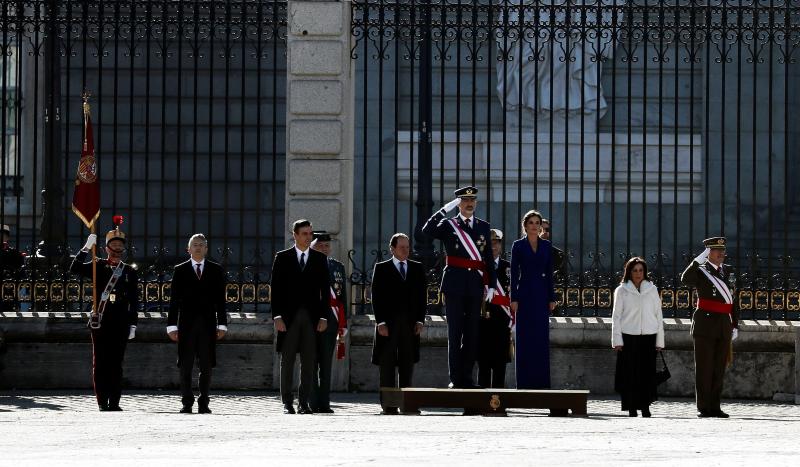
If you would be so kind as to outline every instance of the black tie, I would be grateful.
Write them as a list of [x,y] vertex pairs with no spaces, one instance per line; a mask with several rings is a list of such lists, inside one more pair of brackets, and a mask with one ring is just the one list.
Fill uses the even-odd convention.
[[405,280],[406,278],[406,273],[405,266],[404,262],[400,262],[400,271],[402,279]]
[[301,253],[300,262],[300,267],[301,271],[304,270],[305,266],[305,258],[304,260],[305,252]]
[[201,279],[202,273],[200,265],[200,263],[196,264],[196,274],[198,279]]
[[471,227],[470,224],[470,219],[465,219],[465,224],[468,229]]

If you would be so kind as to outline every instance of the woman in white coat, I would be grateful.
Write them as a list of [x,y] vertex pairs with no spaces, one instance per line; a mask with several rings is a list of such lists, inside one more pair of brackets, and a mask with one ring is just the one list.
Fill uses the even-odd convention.
[[655,285],[647,279],[647,264],[641,257],[632,257],[625,265],[622,283],[615,289],[612,319],[612,346],[617,353],[615,389],[621,396],[621,409],[628,412],[631,417],[637,416],[637,410],[641,410],[643,418],[652,416],[649,409],[652,402],[657,400],[655,377],[656,369],[656,353],[664,348],[664,333],[660,295]]

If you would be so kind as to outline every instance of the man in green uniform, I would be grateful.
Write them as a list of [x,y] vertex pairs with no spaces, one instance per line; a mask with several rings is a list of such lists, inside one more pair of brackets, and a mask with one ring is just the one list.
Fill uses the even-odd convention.
[[722,411],[720,405],[724,374],[731,347],[731,341],[738,336],[738,312],[734,297],[734,281],[735,275],[730,265],[724,264],[726,241],[725,237],[715,237],[704,240],[705,250],[693,260],[683,273],[681,279],[684,285],[697,290],[698,302],[693,314],[691,332],[694,341],[696,386],[696,398],[699,417],[728,418],[728,414]]
[[325,331],[317,333],[316,359],[311,398],[311,406],[313,413],[333,413],[330,404],[330,391],[333,355],[337,345],[337,337],[343,340],[346,327],[346,277],[345,268],[343,264],[330,256],[331,246],[331,235],[325,231],[315,231],[311,248],[327,255],[331,288],[329,314],[327,320],[329,324]]

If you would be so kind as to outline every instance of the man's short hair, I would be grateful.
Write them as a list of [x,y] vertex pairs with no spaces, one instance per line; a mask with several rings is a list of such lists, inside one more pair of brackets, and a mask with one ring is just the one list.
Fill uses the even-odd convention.
[[393,248],[397,246],[397,243],[400,238],[404,238],[410,242],[410,238],[406,234],[402,233],[396,233],[391,237],[390,242],[390,246]]
[[550,223],[549,219],[545,218],[542,218],[541,220],[541,224],[548,223],[546,224],[550,224]]
[[197,239],[203,241],[207,246],[208,242],[207,239],[203,233],[194,233],[190,238],[187,244],[188,247],[191,247],[192,242]]
[[306,219],[300,219],[295,221],[294,221],[292,225],[292,230],[294,233],[298,233],[298,231],[302,228],[307,227],[311,227],[312,225],[310,221]]

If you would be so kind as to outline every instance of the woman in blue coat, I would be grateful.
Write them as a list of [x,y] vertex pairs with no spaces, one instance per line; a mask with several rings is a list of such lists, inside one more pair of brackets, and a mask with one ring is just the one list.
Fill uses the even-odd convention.
[[524,237],[513,242],[511,260],[511,309],[516,315],[516,369],[517,389],[544,389],[550,387],[549,342],[549,318],[556,305],[553,284],[553,263],[551,242],[539,238],[542,217],[539,212],[532,210],[525,214],[522,221]]

